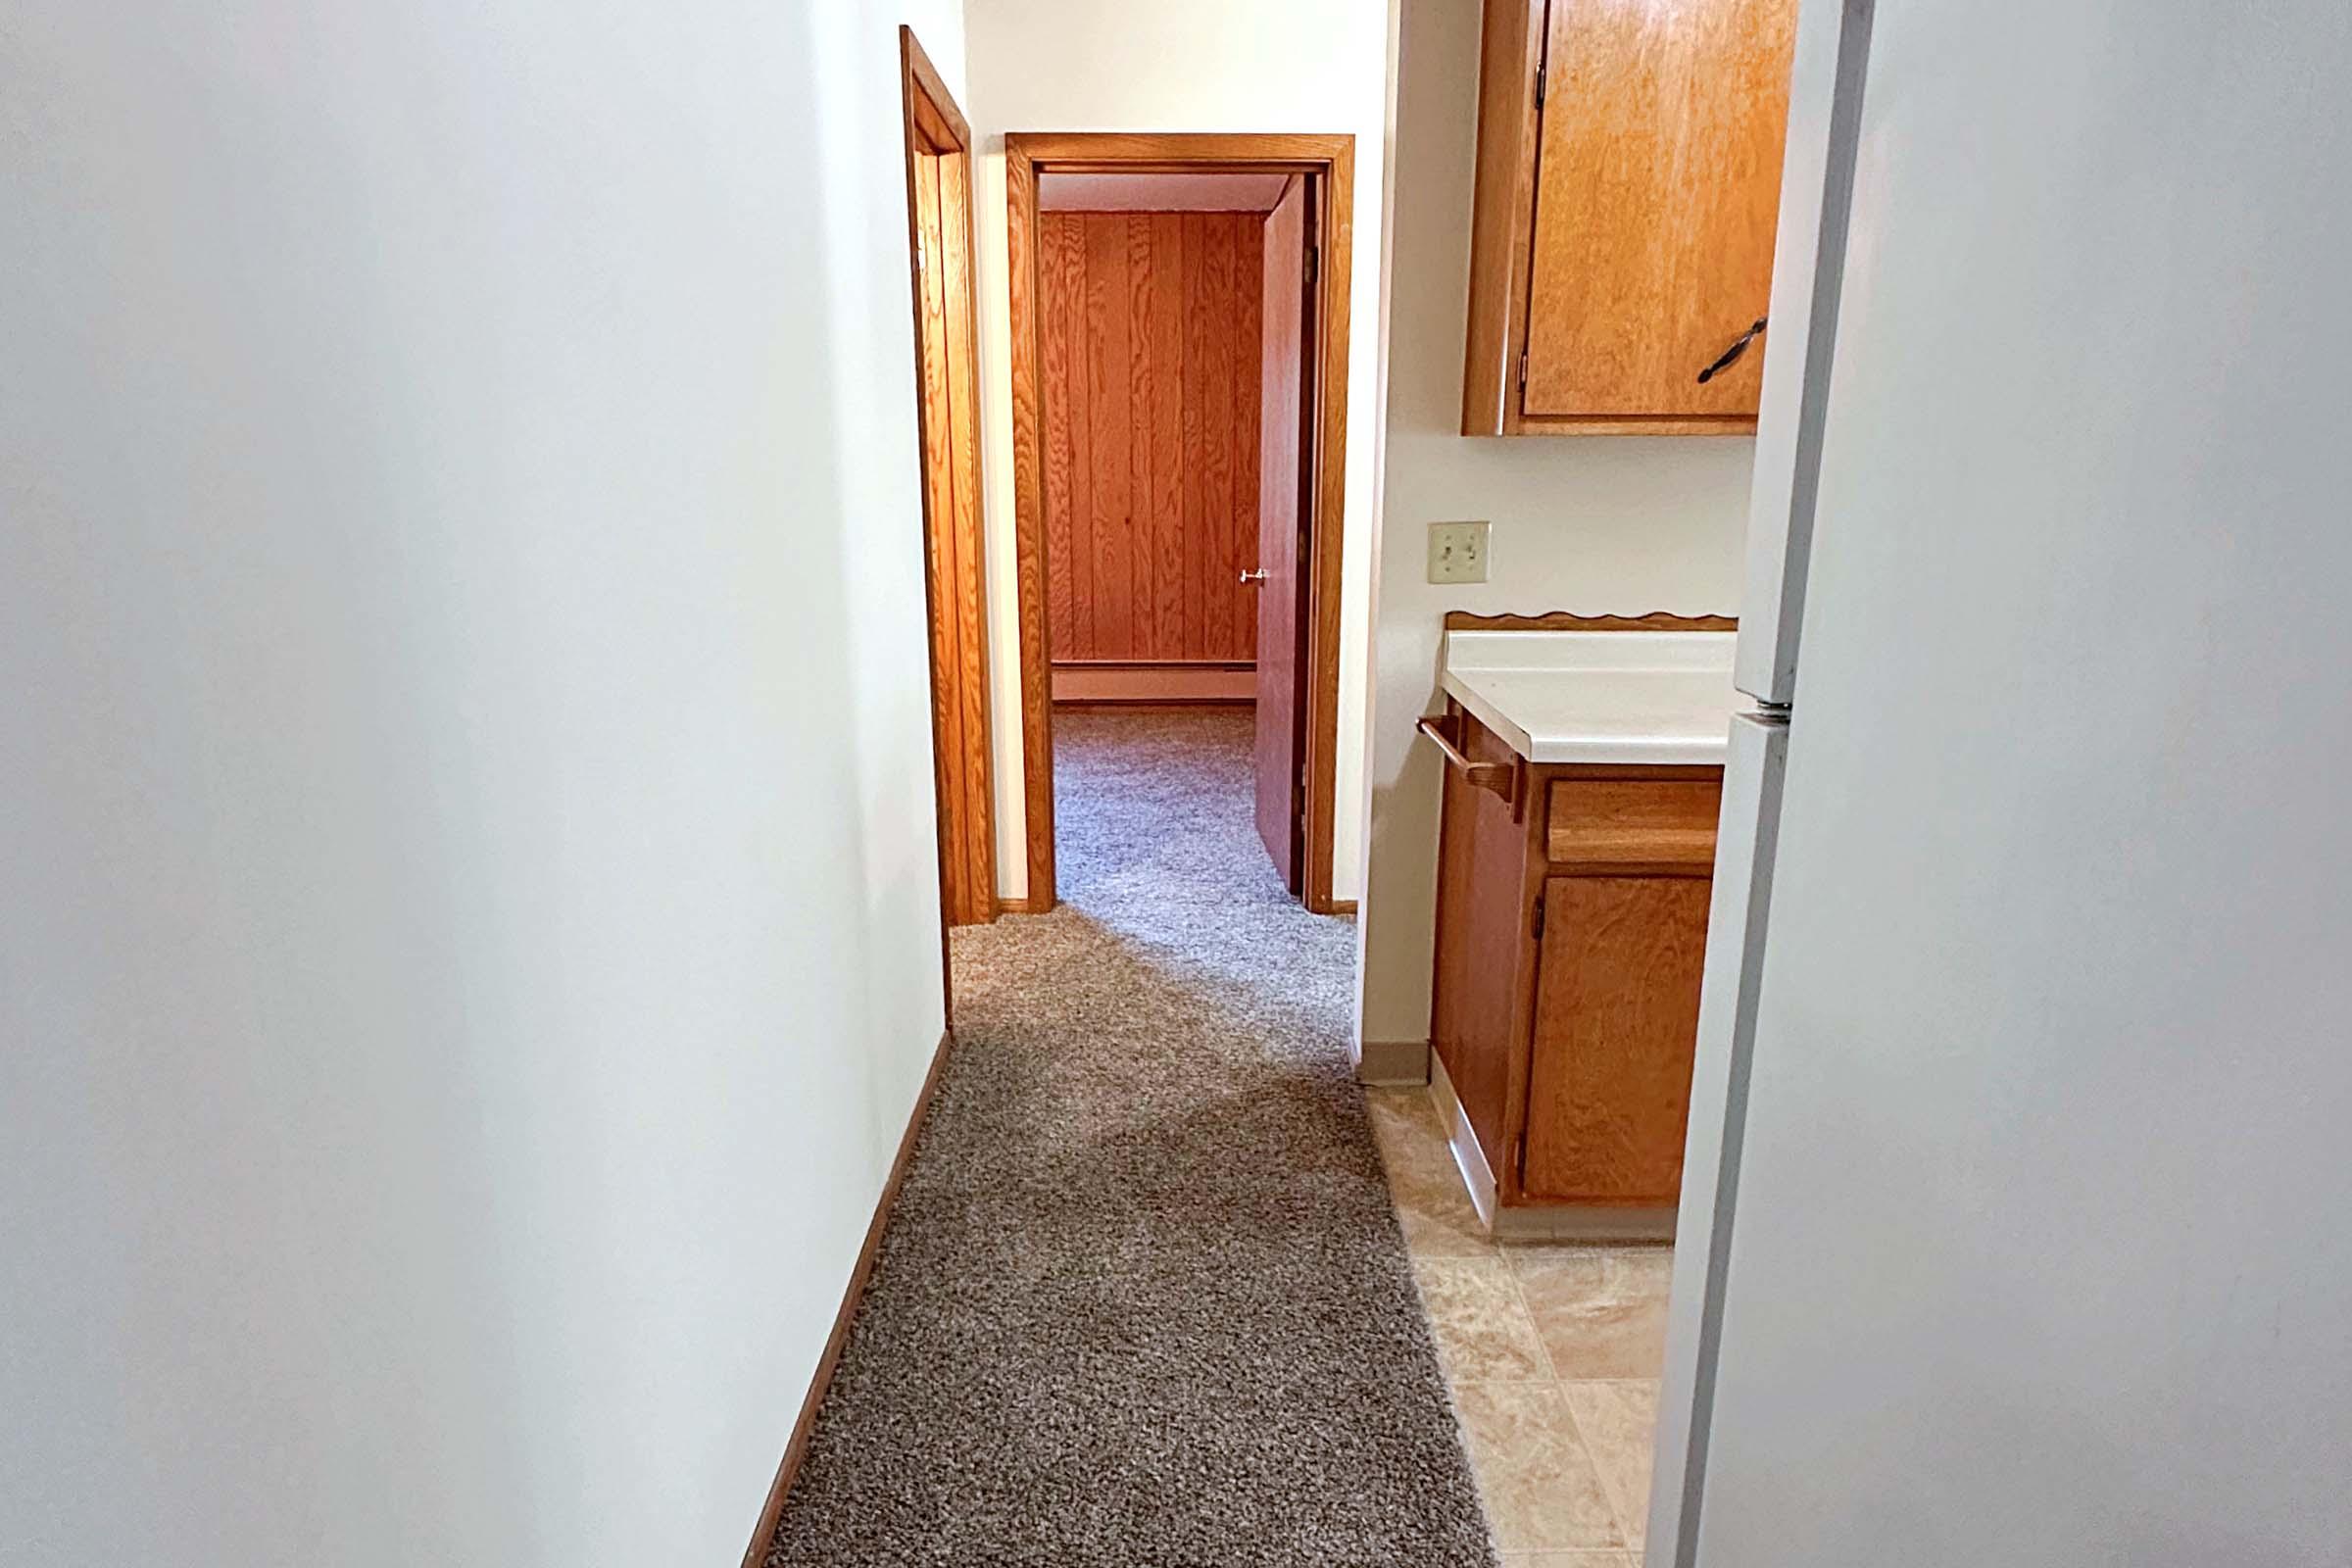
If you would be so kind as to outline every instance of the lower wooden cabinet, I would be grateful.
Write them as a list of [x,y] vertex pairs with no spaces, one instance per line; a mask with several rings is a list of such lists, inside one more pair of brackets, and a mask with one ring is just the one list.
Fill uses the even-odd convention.
[[1432,1041],[1454,1103],[1456,1145],[1482,1206],[1500,1234],[1670,1235],[1679,1190],[1706,929],[1721,768],[1530,765],[1455,705],[1444,720],[1465,766],[1448,766],[1443,805]]

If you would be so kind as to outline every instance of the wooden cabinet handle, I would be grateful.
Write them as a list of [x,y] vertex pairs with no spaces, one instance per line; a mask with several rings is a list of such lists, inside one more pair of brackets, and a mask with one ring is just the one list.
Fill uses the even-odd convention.
[[1766,330],[1768,318],[1760,317],[1715,360],[1699,371],[1696,378],[1699,383],[1705,383],[1740,359],[1751,342]]
[[1494,793],[1507,803],[1513,802],[1518,768],[1512,763],[1475,761],[1461,751],[1446,720],[1436,715],[1425,715],[1417,720],[1417,729],[1437,745],[1449,767],[1461,772],[1467,784]]

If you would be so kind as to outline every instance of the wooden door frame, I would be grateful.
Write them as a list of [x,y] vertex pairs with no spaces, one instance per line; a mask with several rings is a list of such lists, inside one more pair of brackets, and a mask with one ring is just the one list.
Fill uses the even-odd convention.
[[[964,117],[909,26],[899,27],[924,548],[927,662],[930,667],[944,964],[948,925],[991,922],[998,913],[986,611],[984,523],[981,497],[971,131]],[[926,318],[922,219],[918,190],[923,157],[937,158],[942,191],[942,246],[952,254],[938,257],[945,309],[936,329]],[[944,429],[935,416],[926,388],[926,367],[932,354],[942,356],[949,393]],[[935,514],[933,468],[944,464],[953,515]],[[959,193],[960,223],[945,209],[949,191]],[[943,737],[943,719],[956,714],[957,743]]]
[[1041,172],[1221,172],[1304,173],[1317,177],[1319,242],[1315,332],[1300,370],[1316,408],[1313,505],[1304,571],[1308,657],[1299,676],[1306,715],[1303,905],[1316,913],[1338,912],[1332,896],[1337,752],[1354,137],[1348,134],[1012,132],[1005,136],[1015,525],[1028,897],[1013,906],[1042,913],[1055,905],[1047,540],[1044,514],[1038,177]]

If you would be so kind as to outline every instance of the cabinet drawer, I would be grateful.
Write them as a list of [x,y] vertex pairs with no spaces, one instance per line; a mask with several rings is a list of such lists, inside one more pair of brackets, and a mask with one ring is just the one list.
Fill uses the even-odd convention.
[[1720,775],[1708,778],[1624,778],[1556,779],[1550,784],[1547,797],[1546,853],[1550,862],[1602,869],[1638,867],[1704,873],[1711,869],[1721,796]]

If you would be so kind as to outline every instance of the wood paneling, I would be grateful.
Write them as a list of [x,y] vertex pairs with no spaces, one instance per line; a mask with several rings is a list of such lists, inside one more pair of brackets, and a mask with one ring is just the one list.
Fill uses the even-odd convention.
[[1702,384],[1696,375],[1768,310],[1794,7],[1786,0],[1705,0],[1672,7],[1557,4],[1551,7],[1546,57],[1551,74],[1540,137],[1524,412],[1530,415],[1754,416],[1762,355],[1752,348],[1736,366]]
[[1046,521],[1052,559],[1050,619],[1056,661],[1248,660],[1254,655],[1254,598],[1236,578],[1255,556],[1258,424],[1259,214],[1053,213],[1040,216],[1040,334]]
[[1330,912],[1337,760],[1340,601],[1345,526],[1346,429],[1352,239],[1353,138],[1347,135],[1272,133],[1015,133],[1004,136],[1012,408],[1015,571],[1019,608],[1026,853],[1030,888],[1019,906],[1040,911],[1054,906],[1051,678],[1054,648],[1049,613],[1052,545],[1046,523],[1040,311],[1041,277],[1037,180],[1041,172],[1268,172],[1307,175],[1320,218],[1321,263],[1316,281],[1314,368],[1317,433],[1310,547],[1306,749],[1306,867],[1301,900],[1310,910]]
[[1678,1199],[1711,883],[1703,877],[1553,877],[1544,884],[1544,930],[1537,999],[1522,1185],[1533,1196],[1620,1204],[1672,1203]]
[[1313,443],[1312,409],[1303,398],[1303,356],[1311,338],[1305,266],[1309,222],[1307,181],[1295,178],[1261,224],[1263,302],[1260,340],[1260,431],[1256,501],[1256,647],[1257,688],[1254,719],[1255,821],[1259,836],[1289,891],[1298,892],[1302,866],[1302,751],[1305,709],[1302,683],[1306,622],[1303,523],[1313,500],[1301,487]]

